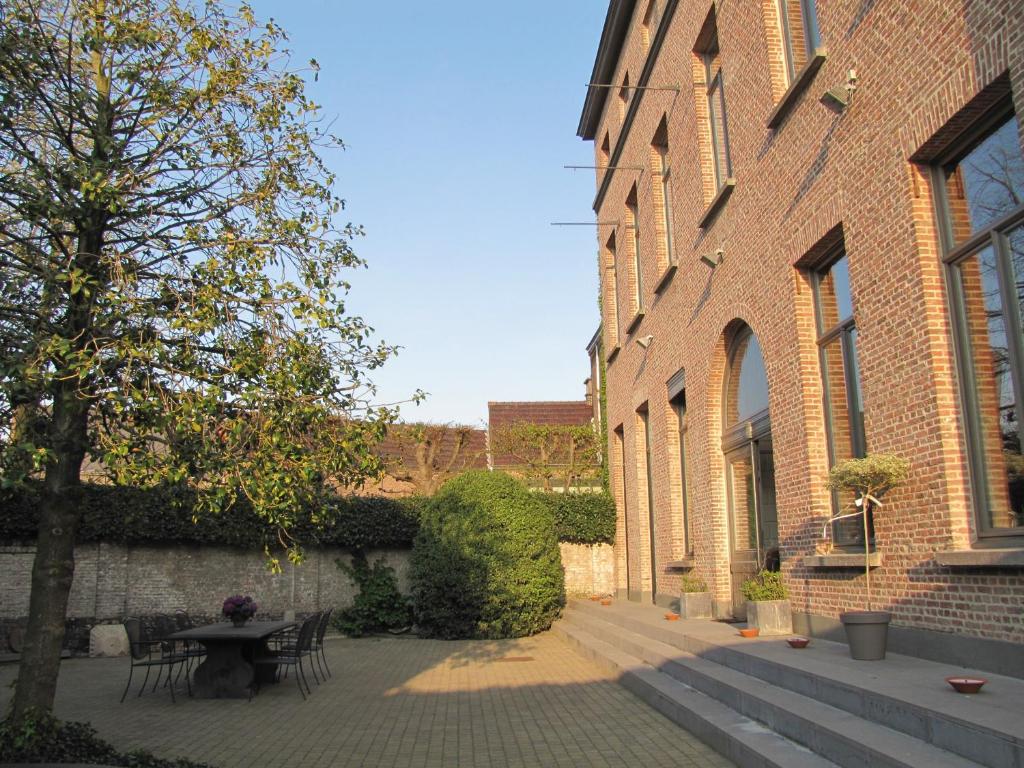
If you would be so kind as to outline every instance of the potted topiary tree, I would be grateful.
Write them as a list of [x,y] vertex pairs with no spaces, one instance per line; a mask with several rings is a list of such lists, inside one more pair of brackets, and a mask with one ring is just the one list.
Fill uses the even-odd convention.
[[855,496],[853,503],[856,511],[836,514],[826,523],[826,529],[835,520],[852,517],[861,517],[863,528],[866,610],[846,612],[840,615],[847,637],[852,658],[859,660],[880,660],[885,658],[888,625],[892,615],[887,612],[874,610],[870,567],[870,527],[871,513],[882,505],[879,498],[889,490],[903,483],[909,474],[909,462],[896,455],[878,454],[842,461],[831,469],[826,487],[833,491],[852,491]]
[[762,635],[792,634],[792,614],[787,590],[780,571],[762,569],[752,577],[744,581],[740,588],[747,601],[747,622],[750,627],[757,628]]
[[684,574],[682,578],[680,588],[679,613],[683,618],[692,619],[708,619],[712,617],[712,597],[704,580],[691,574]]

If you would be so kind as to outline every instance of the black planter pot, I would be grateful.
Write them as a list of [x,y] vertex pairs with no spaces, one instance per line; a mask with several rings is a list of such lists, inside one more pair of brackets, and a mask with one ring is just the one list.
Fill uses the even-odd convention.
[[856,611],[841,614],[840,619],[844,626],[850,649],[851,657],[856,660],[881,660],[885,658],[888,626],[892,615],[888,612],[876,611]]

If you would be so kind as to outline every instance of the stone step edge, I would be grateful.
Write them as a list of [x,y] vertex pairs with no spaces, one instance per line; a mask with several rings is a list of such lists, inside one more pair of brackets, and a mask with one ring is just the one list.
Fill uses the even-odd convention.
[[551,628],[554,633],[578,652],[619,676],[619,683],[669,719],[687,730],[741,768],[841,768],[834,763],[787,739],[710,697],[645,664],[640,660],[584,632],[580,632],[560,621]]
[[[605,643],[647,664],[678,681],[779,732],[782,736],[841,764],[846,762],[825,750],[854,755],[850,763],[857,765],[945,768],[979,768],[979,763],[902,732],[765,681],[618,626],[609,632],[599,625],[608,623],[588,616],[585,624],[569,623],[594,636],[595,630],[604,632]],[[714,684],[725,687],[731,694],[727,700],[711,690]],[[831,747],[826,747],[815,734],[825,735],[834,742]],[[623,644],[608,641],[609,635]],[[761,718],[752,709],[763,713]]]
[[[568,604],[563,620],[571,620],[572,612],[578,612],[614,626],[628,628],[638,624],[674,641],[686,638],[692,643],[703,646],[700,650],[715,650],[725,655],[741,659],[745,658],[754,660],[752,676],[778,686],[777,679],[755,673],[758,666],[780,673],[795,673],[815,680],[842,692],[879,702],[877,712],[884,712],[894,707],[910,712],[918,712],[925,718],[963,730],[976,738],[990,739],[1015,751],[1024,753],[1024,741],[1011,733],[996,729],[979,720],[970,720],[925,707],[917,702],[905,700],[850,681],[834,680],[816,671],[745,653],[739,649],[714,643],[714,641],[692,636],[676,635],[658,622],[643,616],[631,616],[620,613],[600,613],[582,600],[573,600]],[[949,749],[946,745],[935,741],[931,736],[934,729],[928,726],[929,742],[940,748]],[[827,703],[859,717],[864,717],[862,713],[839,706],[833,700]],[[897,728],[912,737],[924,740],[918,733]],[[694,652],[673,642],[667,643],[685,652]],[[800,693],[801,691],[781,685],[778,687]],[[786,674],[779,674],[778,680],[786,680]],[[843,696],[837,696],[835,700],[849,700]],[[1024,766],[1024,760],[1019,760],[1020,765]],[[866,707],[870,713],[876,710]],[[961,740],[953,739],[954,745]],[[866,717],[875,722],[881,721]],[[969,759],[972,755],[963,755]]]

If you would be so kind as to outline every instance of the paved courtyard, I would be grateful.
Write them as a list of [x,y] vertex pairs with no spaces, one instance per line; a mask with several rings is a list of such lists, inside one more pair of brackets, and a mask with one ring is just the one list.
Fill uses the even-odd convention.
[[[550,634],[520,640],[491,642],[418,640],[414,638],[331,640],[326,644],[333,677],[317,688],[305,703],[291,679],[265,688],[254,701],[181,699],[173,706],[166,689],[117,703],[127,677],[128,659],[76,659],[63,662],[56,710],[62,719],[90,721],[103,737],[123,749],[144,748],[165,757],[182,756],[223,767],[260,765],[291,766],[608,766],[636,765],[713,768],[733,765],[697,739],[639,701],[598,668]],[[5,707],[15,666],[0,667],[0,699]]]

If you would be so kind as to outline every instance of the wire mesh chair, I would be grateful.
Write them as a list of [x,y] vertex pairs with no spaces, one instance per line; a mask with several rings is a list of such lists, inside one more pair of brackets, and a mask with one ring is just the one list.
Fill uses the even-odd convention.
[[[276,665],[279,680],[281,667],[298,667],[295,676],[300,692],[305,701],[307,692],[312,692],[305,675],[304,667],[302,661],[304,657],[311,655],[312,641],[318,625],[319,614],[314,614],[303,621],[295,640],[294,644],[288,643],[281,644],[265,652],[258,652],[253,659],[253,665],[260,666]],[[253,685],[250,689],[250,698],[259,691],[259,674],[254,677]],[[312,670],[312,661],[310,665]]]
[[[186,663],[185,657],[174,652],[172,643],[168,644],[165,640],[148,637],[139,618],[129,617],[124,620],[124,626],[129,640],[131,665],[128,680],[120,701],[123,703],[131,684],[135,667],[144,667],[147,671],[138,694],[140,698],[146,687],[152,668],[158,668],[158,674],[153,688],[154,692],[166,667],[167,671],[167,680],[171,681],[174,665]],[[172,701],[175,702],[174,683],[169,685]],[[186,678],[189,696],[192,695],[190,681]]]

